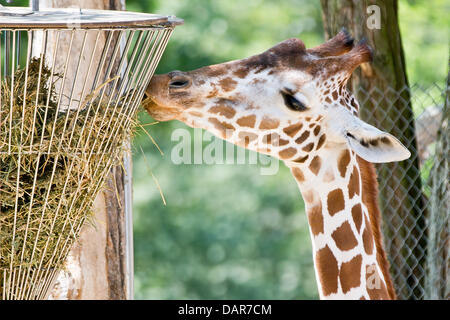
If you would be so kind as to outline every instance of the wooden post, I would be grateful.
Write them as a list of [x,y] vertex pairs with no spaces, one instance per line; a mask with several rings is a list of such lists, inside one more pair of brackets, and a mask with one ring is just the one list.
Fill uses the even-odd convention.
[[397,163],[384,164],[376,167],[379,175],[381,211],[384,217],[384,232],[387,239],[386,247],[391,263],[391,270],[399,298],[412,299],[423,296],[427,242],[426,237],[426,208],[423,196],[415,129],[414,115],[412,109],[404,56],[398,22],[398,12],[397,1],[369,0],[356,1],[352,0],[321,0],[325,34],[328,38],[336,34],[342,27],[346,27],[356,39],[366,38],[369,44],[374,50],[374,59],[372,63],[363,65],[356,70],[352,78],[352,83],[361,106],[361,117],[380,128],[391,133],[402,141],[411,152],[411,157],[407,160]]
[[[125,181],[129,179],[120,165],[111,170],[104,189],[95,200],[94,206],[95,218],[94,226],[87,224],[82,229],[78,243],[71,250],[66,265],[66,270],[61,273],[51,294],[50,299],[68,299],[73,300],[96,299],[132,299],[132,265],[126,232],[126,206],[125,199],[130,196],[125,194],[125,189],[130,192],[129,188],[125,188]],[[85,9],[125,10],[125,0],[40,0],[40,9],[49,8],[60,8],[77,7]],[[90,45],[88,41],[86,48]]]

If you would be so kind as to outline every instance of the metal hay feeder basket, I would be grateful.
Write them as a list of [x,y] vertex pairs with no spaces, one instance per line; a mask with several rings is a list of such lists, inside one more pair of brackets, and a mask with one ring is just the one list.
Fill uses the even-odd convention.
[[1,75],[0,92],[0,299],[46,299],[73,243],[77,239],[83,222],[90,219],[91,206],[112,166],[118,162],[124,150],[125,142],[130,135],[135,117],[146,87],[153,74],[175,26],[184,22],[174,17],[118,11],[71,9],[45,9],[40,11],[27,8],[9,7],[0,9],[0,71]]

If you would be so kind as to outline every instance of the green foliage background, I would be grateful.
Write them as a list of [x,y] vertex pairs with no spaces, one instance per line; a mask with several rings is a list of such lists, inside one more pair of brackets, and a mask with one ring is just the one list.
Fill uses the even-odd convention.
[[[303,204],[295,182],[281,162],[278,175],[262,176],[258,165],[174,165],[170,159],[171,150],[177,142],[171,141],[171,133],[177,128],[191,129],[178,122],[167,122],[146,127],[164,153],[163,157],[145,133],[139,130],[134,141],[133,168],[134,183],[135,293],[137,299],[313,299],[318,298],[314,275],[309,232]],[[189,70],[203,66],[240,58],[259,53],[279,42],[291,37],[300,37],[309,48],[324,41],[319,0],[299,0],[127,0],[127,10],[134,11],[173,14],[185,20],[185,25],[177,27],[156,72],[163,73],[176,69]],[[436,83],[443,87],[448,69],[449,3],[445,0],[399,0],[399,17],[410,83],[428,86]],[[158,188],[151,175],[156,175],[168,203],[164,205]],[[143,124],[154,121],[142,112],[141,119]],[[16,0],[13,5],[22,6],[27,4],[28,0]]]
[[[170,159],[171,150],[177,142],[171,140],[171,133],[177,128],[191,129],[179,122],[168,122],[146,127],[164,152],[163,157],[146,135],[139,131],[135,141],[134,166],[135,261],[136,299],[314,299],[318,297],[315,282],[309,234],[303,203],[295,183],[286,167],[281,162],[279,173],[273,176],[262,176],[257,165],[174,165]],[[262,52],[273,45],[290,37],[300,37],[309,48],[324,41],[319,1],[297,0],[253,0],[241,1],[235,0],[219,1],[197,0],[184,1],[170,0],[127,0],[127,10],[172,14],[185,19],[185,25],[176,28],[156,73],[164,73],[173,70],[191,70],[202,66],[245,57]],[[399,15],[410,84],[417,83],[426,86],[437,83],[443,86],[447,72],[448,44],[448,4],[443,0],[427,1],[399,1]],[[163,204],[158,188],[152,179],[150,171],[157,177],[167,202]],[[142,123],[152,123],[152,119],[142,113]]]

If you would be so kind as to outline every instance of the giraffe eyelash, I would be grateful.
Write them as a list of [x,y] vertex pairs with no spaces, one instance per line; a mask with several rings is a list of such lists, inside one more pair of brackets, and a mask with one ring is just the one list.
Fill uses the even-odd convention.
[[296,111],[304,111],[308,109],[302,102],[295,98],[292,91],[288,89],[286,89],[280,92],[284,100],[285,105],[291,110]]

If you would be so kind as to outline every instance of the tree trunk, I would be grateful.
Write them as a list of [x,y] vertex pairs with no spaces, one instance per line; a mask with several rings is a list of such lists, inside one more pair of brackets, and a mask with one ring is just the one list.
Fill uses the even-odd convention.
[[[106,182],[105,187],[99,194],[95,200],[94,207],[94,225],[85,224],[81,231],[79,240],[74,246],[69,254],[65,269],[60,275],[50,297],[52,299],[69,299],[73,300],[96,299],[129,299],[133,297],[130,288],[130,266],[127,260],[127,244],[125,216],[125,189],[124,182],[126,177],[122,166],[117,166],[111,170]],[[57,8],[77,7],[85,9],[100,9],[125,10],[125,0],[40,0],[40,8],[52,7]],[[93,39],[87,39],[86,48],[93,47]],[[69,41],[63,37],[60,40],[60,45],[68,45]],[[64,55],[56,60],[56,66],[61,65]],[[68,77],[75,77],[74,72],[68,73]],[[75,46],[82,41],[74,41]],[[75,92],[82,90],[79,88],[75,88]]]
[[426,250],[427,245],[425,220],[426,216],[425,200],[422,193],[422,187],[415,131],[415,125],[398,22],[398,14],[397,1],[367,0],[360,1],[352,0],[321,0],[325,34],[328,39],[336,34],[342,27],[346,27],[355,39],[367,38],[369,44],[374,50],[374,58],[372,63],[364,64],[352,76],[352,85],[361,107],[361,117],[377,127],[393,134],[411,151],[411,157],[407,160],[397,163],[390,163],[377,166],[380,188],[381,211],[383,212],[385,242],[395,286],[399,298],[408,299],[423,298],[424,290]]

